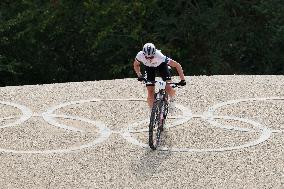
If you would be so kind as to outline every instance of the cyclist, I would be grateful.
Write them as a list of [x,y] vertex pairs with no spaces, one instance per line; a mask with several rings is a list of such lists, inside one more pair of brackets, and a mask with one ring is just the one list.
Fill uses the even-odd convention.
[[[137,54],[133,64],[134,68],[135,71],[138,77],[138,81],[144,81],[145,77],[141,74],[140,67],[141,63],[145,65],[146,77],[147,82],[146,85],[148,93],[147,102],[149,106],[149,108],[152,108],[154,100],[155,87],[154,83],[155,81],[156,71],[158,71],[163,80],[167,82],[167,83],[171,83],[171,75],[168,66],[173,67],[177,70],[178,74],[179,74],[180,80],[179,84],[182,86],[186,85],[186,83],[184,73],[182,68],[180,64],[172,59],[162,54],[160,50],[156,49],[155,45],[152,43],[147,43],[143,46],[143,50],[139,52]],[[172,100],[175,95],[175,91],[171,86],[167,85],[166,90]]]

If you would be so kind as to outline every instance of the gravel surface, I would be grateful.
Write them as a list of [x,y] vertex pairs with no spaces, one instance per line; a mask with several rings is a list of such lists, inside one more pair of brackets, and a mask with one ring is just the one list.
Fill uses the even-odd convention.
[[[176,104],[186,108],[187,116],[182,114],[186,112],[177,107],[176,112],[169,115],[160,150],[154,151],[142,146],[147,145],[148,137],[147,129],[148,125],[149,110],[145,101],[146,95],[146,88],[134,79],[121,79],[113,80],[26,86],[13,86],[0,88],[0,188],[102,188],[229,188],[275,188],[284,189],[284,76],[232,76],[199,76],[187,77],[187,86],[177,89]],[[177,121],[188,117],[188,121],[176,125]]]

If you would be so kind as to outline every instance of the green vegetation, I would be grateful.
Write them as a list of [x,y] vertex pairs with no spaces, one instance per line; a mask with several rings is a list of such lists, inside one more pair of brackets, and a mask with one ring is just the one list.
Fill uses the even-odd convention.
[[124,0],[52,0],[48,1],[40,0],[0,0],[0,86],[76,81],[108,79],[130,77],[135,76],[132,66],[132,61],[145,42],[153,42],[164,54],[169,56],[181,63],[187,75],[236,74],[284,74],[284,0],[178,0],[174,1],[158,0],[141,1],[137,0],[128,1]]

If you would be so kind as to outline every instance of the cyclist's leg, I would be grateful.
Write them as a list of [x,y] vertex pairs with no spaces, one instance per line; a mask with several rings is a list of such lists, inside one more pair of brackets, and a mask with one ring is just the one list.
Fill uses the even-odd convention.
[[[169,85],[167,83],[166,88],[166,90],[169,97],[167,105],[169,105],[167,109],[167,111],[165,115],[166,116],[168,112],[168,111],[173,112],[174,112],[175,106],[175,100],[174,98],[176,94],[175,90]],[[162,79],[168,83],[172,83],[171,76],[171,72],[170,74],[169,68],[167,63],[162,63],[159,68],[159,71],[161,75]]]
[[148,94],[147,98],[147,102],[150,109],[152,109],[154,100],[155,88],[155,83],[154,85],[155,77],[155,69],[157,68],[153,67],[147,67],[146,65],[146,76],[147,81],[146,85]]
[[[169,85],[167,85],[166,88],[166,90],[171,99],[173,99],[175,97],[176,93],[174,89]],[[172,83],[172,81],[171,80],[167,80],[167,82]]]
[[[171,83],[172,82],[171,78],[171,74],[168,67],[168,64],[164,62],[165,63],[162,63],[159,67],[158,65],[159,72],[163,80],[167,82],[167,83]],[[166,90],[168,94],[171,97],[169,98],[173,98],[175,95],[175,90],[169,85],[167,85],[166,88]]]
[[147,102],[150,109],[152,109],[154,100],[155,86],[147,86],[148,95],[147,98]]

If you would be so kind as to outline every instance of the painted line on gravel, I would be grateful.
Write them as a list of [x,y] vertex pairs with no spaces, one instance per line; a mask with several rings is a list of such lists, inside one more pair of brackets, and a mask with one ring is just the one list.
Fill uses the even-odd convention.
[[[11,123],[4,125],[0,126],[0,128],[2,128],[18,126],[23,123],[27,120],[31,118],[32,116],[32,111],[27,107],[23,105],[10,102],[8,102],[0,101],[0,104],[7,105],[7,106],[11,106],[20,110],[21,110],[22,114],[20,118],[17,120]],[[12,119],[16,117],[8,117]],[[6,118],[2,118],[2,120],[4,119]]]

